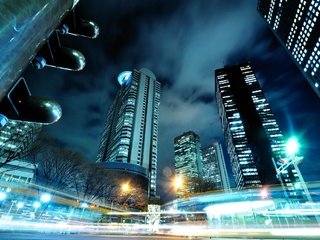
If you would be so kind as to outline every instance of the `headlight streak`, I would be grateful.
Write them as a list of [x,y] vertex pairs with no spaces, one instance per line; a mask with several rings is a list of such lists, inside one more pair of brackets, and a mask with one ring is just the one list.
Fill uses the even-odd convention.
[[[68,207],[66,199],[71,199],[71,196],[65,196],[58,200],[56,193],[50,200],[50,207],[44,208],[45,202],[33,210],[35,214],[24,218],[17,213],[27,206],[27,202],[19,207],[17,201],[13,202],[10,198],[10,193],[1,201],[12,207],[10,214],[8,210],[4,210],[2,216],[0,210],[0,231],[31,231],[45,233],[49,232],[56,233],[75,233],[133,235],[158,235],[193,237],[253,237],[257,236],[279,238],[291,237],[320,239],[320,227],[318,220],[320,213],[320,202],[289,203],[283,198],[278,196],[276,190],[270,193],[272,197],[265,199],[261,199],[257,190],[251,190],[245,193],[212,194],[200,195],[187,199],[180,199],[166,205],[161,212],[153,213],[161,216],[160,224],[148,224],[143,221],[148,218],[148,212],[137,212],[133,211],[119,212],[104,211],[105,220],[112,223],[97,223],[102,214],[94,204],[89,202],[88,207],[83,207],[83,202],[72,202],[69,209],[73,209],[60,218],[56,218],[61,214],[62,205]],[[123,223],[128,220],[134,223]],[[313,188],[317,192],[319,187]]]
[[75,221],[55,223],[30,222],[22,221],[9,221],[0,219],[1,230],[5,230],[9,231],[13,229],[16,231],[16,226],[19,226],[19,231],[23,231],[43,233],[62,233],[97,234],[134,235],[157,235],[193,237],[242,237],[240,238],[249,237],[274,237],[278,238],[291,237],[299,237],[304,239],[311,238],[320,237],[320,231],[318,227],[301,228],[279,228],[275,229],[271,228],[252,229],[243,229],[239,228],[235,229],[227,229],[221,228],[214,229],[207,226],[200,225],[186,224],[177,225],[173,224],[160,225],[156,228],[150,225],[142,224],[111,223],[107,224],[97,224],[83,223]]

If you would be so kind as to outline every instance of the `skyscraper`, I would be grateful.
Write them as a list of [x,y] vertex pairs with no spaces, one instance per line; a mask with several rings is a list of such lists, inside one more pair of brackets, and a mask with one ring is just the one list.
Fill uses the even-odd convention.
[[320,1],[302,0],[292,0],[288,1],[278,0],[258,0],[258,11],[265,20],[275,35],[288,52],[317,94],[320,96],[320,74],[319,70],[320,48],[320,21],[319,17],[320,11]]
[[211,145],[202,149],[203,174],[203,176],[204,180],[213,184],[214,188],[218,190],[229,191],[230,189],[230,185],[224,158],[222,149],[221,144],[217,143],[215,143]]
[[160,82],[157,81],[155,75],[149,70],[144,68],[139,70],[121,72],[118,77],[118,81],[121,87],[117,94],[115,99],[109,110],[103,134],[97,159],[97,162],[103,162],[106,167],[110,168],[119,169],[130,172],[135,173],[148,179],[148,192],[151,197],[156,195],[157,154],[158,136],[158,121],[160,98]]
[[285,146],[283,136],[281,132],[274,116],[249,63],[215,70],[216,95],[219,113],[225,137],[227,144],[227,148],[230,158],[237,189],[252,188],[258,188],[264,185],[278,184],[282,182],[286,195],[292,198],[303,198],[302,189],[294,188],[294,182],[300,182],[298,174],[294,166],[290,166],[286,171],[277,176],[274,161],[278,163],[278,160],[285,157]]
[[191,180],[202,178],[203,173],[202,162],[202,156],[200,140],[199,136],[192,131],[188,131],[179,136],[174,139],[175,168],[175,173],[177,177],[181,177],[184,182],[184,187],[178,190],[177,195],[183,196],[187,193],[194,193],[196,188],[196,183]]

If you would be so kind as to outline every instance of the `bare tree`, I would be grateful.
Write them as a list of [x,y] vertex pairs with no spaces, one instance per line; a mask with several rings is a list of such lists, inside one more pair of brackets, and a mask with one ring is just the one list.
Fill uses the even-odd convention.
[[74,174],[78,172],[81,168],[85,161],[83,157],[79,154],[71,150],[67,149],[62,149],[55,147],[51,147],[41,153],[38,161],[37,162],[38,166],[36,176],[36,182],[40,184],[45,186],[49,186],[55,188],[64,189],[68,190],[74,186],[74,180],[75,182]]

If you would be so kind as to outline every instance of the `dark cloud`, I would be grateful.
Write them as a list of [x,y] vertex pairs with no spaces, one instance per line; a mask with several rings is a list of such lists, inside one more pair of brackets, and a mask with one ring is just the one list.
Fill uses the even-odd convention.
[[[308,145],[308,150],[304,152],[306,157],[305,163],[315,162],[319,153],[315,146],[319,139],[319,129],[316,125],[320,120],[314,108],[319,103],[295,65],[274,37],[256,10],[256,1],[237,0],[233,1],[201,0],[179,1],[161,0],[145,1],[130,1],[124,0],[102,1],[94,0],[92,1],[80,1],[81,11],[86,18],[95,20],[100,26],[100,35],[98,39],[92,40],[66,37],[62,39],[64,43],[82,51],[87,58],[87,67],[80,73],[46,69],[39,71],[28,69],[27,73],[33,91],[38,95],[43,95],[56,99],[63,107],[63,117],[58,123],[46,128],[57,139],[70,147],[83,153],[90,159],[95,160],[107,111],[115,96],[118,87],[116,79],[118,73],[124,70],[147,68],[153,71],[162,85],[159,126],[159,154],[158,163],[159,187],[168,181],[168,173],[173,166],[173,138],[191,129],[200,135],[202,145],[206,146],[216,140],[224,142],[214,94],[214,69],[229,65],[250,61],[285,134],[290,135],[292,131],[301,132]],[[316,171],[309,168],[307,164],[301,163],[302,170],[310,179],[314,179]],[[319,167],[320,163],[315,163]]]
[[195,101],[193,102],[202,102],[207,104],[209,103],[213,104],[214,99],[214,95],[211,91],[210,93],[206,93],[199,95]]

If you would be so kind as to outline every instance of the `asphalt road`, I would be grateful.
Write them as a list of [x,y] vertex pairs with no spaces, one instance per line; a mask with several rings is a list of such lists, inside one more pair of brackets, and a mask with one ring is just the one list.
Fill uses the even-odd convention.
[[[102,235],[92,234],[59,234],[37,233],[20,233],[4,232],[0,232],[0,240],[54,240],[58,239],[71,240],[125,240],[129,239],[132,240],[186,240],[188,239],[207,240],[210,238],[192,238],[184,237],[162,236],[150,236],[118,235],[106,235],[100,234]],[[260,240],[264,239],[273,240],[279,239],[284,240],[301,240],[301,238],[260,238],[250,237],[248,239],[253,240]],[[212,237],[209,239],[219,240],[226,240],[247,239],[245,237],[233,238],[218,238]],[[317,239],[316,237],[311,239]]]
[[101,240],[105,239],[110,240],[116,239],[114,240],[123,240],[127,239],[136,240],[177,240],[183,239],[185,240],[186,238],[177,237],[161,236],[135,236],[131,235],[127,236],[123,235],[104,235],[82,234],[51,234],[45,233],[47,234],[39,233],[20,233],[4,232],[0,232],[0,239],[3,240],[53,240],[57,239],[80,240]]

